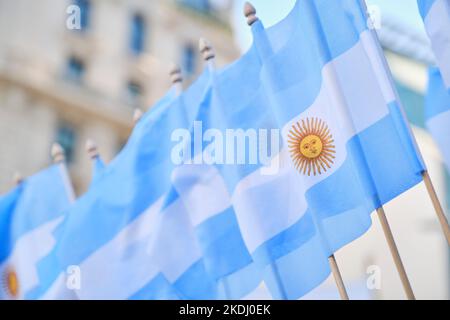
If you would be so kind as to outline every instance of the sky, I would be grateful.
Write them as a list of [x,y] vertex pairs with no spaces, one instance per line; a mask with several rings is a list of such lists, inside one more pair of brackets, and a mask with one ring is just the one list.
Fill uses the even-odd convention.
[[[420,32],[424,32],[423,24],[418,11],[416,0],[367,0],[367,5],[376,5],[380,7],[382,16],[387,16],[396,20],[410,28]],[[257,16],[263,21],[265,26],[269,27],[285,17],[292,8],[296,0],[280,0],[276,1],[270,0],[250,0],[257,10]],[[237,40],[243,52],[251,45],[251,34],[249,28],[243,15],[243,7],[245,0],[234,0],[233,24],[237,35]]]

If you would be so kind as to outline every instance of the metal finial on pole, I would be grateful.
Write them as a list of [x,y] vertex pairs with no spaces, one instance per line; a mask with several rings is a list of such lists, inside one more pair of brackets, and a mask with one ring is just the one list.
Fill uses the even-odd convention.
[[59,143],[54,143],[51,148],[51,155],[54,163],[61,163],[65,161],[65,156],[64,151],[62,147]]
[[199,49],[202,55],[204,60],[205,60],[210,71],[214,73],[215,71],[215,53],[212,46],[210,44],[206,39],[202,38],[200,38],[199,43]]
[[244,11],[243,9],[244,14],[247,19],[247,24],[250,26],[257,21],[258,21],[258,17],[256,15],[256,10],[254,6],[249,2],[245,2],[244,7]]
[[141,118],[142,118],[143,114],[142,110],[138,108],[136,108],[133,115],[133,120],[134,124],[137,124]]
[[67,169],[65,161],[65,155],[64,150],[60,144],[58,143],[54,143],[51,148],[51,155],[53,159],[53,162],[59,166],[62,171],[63,178],[64,182],[64,186],[65,188],[70,201],[72,204],[75,200],[75,194],[73,186],[69,175]]
[[213,49],[209,42],[205,39],[204,38],[200,38],[199,43],[199,49],[202,54],[205,61],[208,61],[215,58],[215,54]]
[[177,91],[177,92],[179,95],[182,91],[182,83],[183,79],[181,71],[181,68],[176,64],[172,64],[171,68],[170,69],[170,75],[172,83],[175,87]]
[[98,149],[96,144],[92,139],[88,139],[85,146],[88,154],[91,159],[94,159],[99,156]]
[[13,178],[13,182],[14,180],[15,185],[18,185],[22,183],[23,181],[23,177],[21,173],[19,172],[15,172]]

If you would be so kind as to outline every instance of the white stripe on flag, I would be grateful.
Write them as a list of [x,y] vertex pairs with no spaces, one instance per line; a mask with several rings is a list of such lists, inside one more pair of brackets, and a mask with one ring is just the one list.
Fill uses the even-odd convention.
[[446,0],[436,0],[430,9],[425,19],[425,24],[427,31],[432,43],[433,50],[440,68],[443,79],[447,88],[450,88],[450,1]]
[[16,243],[10,256],[0,267],[0,274],[3,274],[6,269],[12,269],[17,275],[19,287],[19,294],[17,298],[23,299],[26,293],[38,285],[39,281],[36,265],[40,260],[50,253],[56,242],[52,234],[56,227],[60,224],[64,217],[60,217],[44,224],[20,237]]
[[[134,221],[126,227],[112,240],[101,247],[80,264],[81,278],[81,286],[80,290],[75,290],[76,295],[81,299],[127,299],[145,284],[146,280],[150,280],[156,275],[158,270],[152,268],[153,264],[149,260],[149,256],[146,252],[147,244],[157,219],[157,215],[164,200],[165,199],[161,198],[150,207]],[[66,287],[66,276],[63,272],[44,295],[43,299],[63,299],[73,296],[73,292]],[[122,273],[123,277],[119,277]]]

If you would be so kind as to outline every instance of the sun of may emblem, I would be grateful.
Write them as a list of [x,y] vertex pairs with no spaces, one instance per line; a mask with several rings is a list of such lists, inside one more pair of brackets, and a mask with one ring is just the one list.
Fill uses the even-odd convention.
[[15,271],[10,269],[7,269],[4,275],[4,284],[6,291],[9,296],[16,299],[19,293],[19,283],[17,275]]
[[321,174],[331,168],[331,167],[334,162],[336,150],[335,149],[333,137],[328,127],[325,122],[317,118],[306,118],[294,124],[291,129],[288,135],[288,140],[291,156],[295,166],[301,173],[308,176]]

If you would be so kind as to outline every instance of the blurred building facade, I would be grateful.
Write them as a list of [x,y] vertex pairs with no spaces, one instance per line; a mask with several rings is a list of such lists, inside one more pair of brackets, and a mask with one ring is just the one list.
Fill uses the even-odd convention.
[[132,115],[135,108],[146,109],[159,99],[170,86],[169,67],[174,62],[181,66],[186,85],[204,68],[198,49],[198,38],[204,37],[212,42],[216,51],[218,64],[222,65],[236,58],[238,54],[228,21],[229,7],[224,1],[218,9],[209,0],[160,0],[156,1],[138,0],[67,0],[63,1],[47,0],[0,0],[0,136],[2,140],[0,151],[0,195],[12,187],[12,174],[18,169],[25,177],[50,164],[50,146],[55,141],[59,142],[65,149],[72,179],[78,194],[84,191],[90,180],[90,163],[84,149],[86,139],[91,138],[97,142],[101,155],[109,161],[120,149],[126,141],[132,128]]

